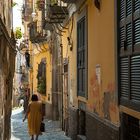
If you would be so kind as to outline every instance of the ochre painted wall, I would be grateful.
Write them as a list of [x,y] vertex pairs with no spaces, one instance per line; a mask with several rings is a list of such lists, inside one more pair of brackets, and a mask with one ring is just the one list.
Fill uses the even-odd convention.
[[[76,47],[76,20],[74,16],[73,19],[72,18],[67,26],[67,28],[69,29],[65,30],[65,34],[64,32],[62,37],[63,49],[63,58],[68,58],[68,85],[69,85],[68,88],[70,103],[71,106],[75,106],[76,108],[78,106],[77,101],[77,78],[76,80],[77,75],[76,70],[77,72],[76,65],[77,58],[76,53],[77,52]],[[68,37],[70,37],[71,41],[71,45],[68,44],[67,36]],[[72,47],[72,51],[70,51],[70,47]]]
[[[118,123],[119,119],[117,104],[117,98],[115,88],[115,57],[115,22],[115,15],[114,11],[115,4],[113,0],[112,1],[108,0],[106,0],[101,2],[101,8],[100,13],[95,7],[92,2],[93,1],[89,1],[88,6],[88,59],[88,89],[89,97],[88,106],[88,110],[92,112],[96,112],[100,116],[104,117],[110,120],[114,123]],[[96,72],[97,68],[97,66],[99,66],[100,72]],[[98,76],[100,80],[98,80]]]
[[[36,93],[37,93],[37,77],[38,69],[38,65],[41,61],[42,58],[46,58],[46,96],[42,96],[39,94],[40,97],[42,101],[51,103],[51,100],[49,102],[48,98],[48,94],[50,94],[50,99],[51,99],[52,81],[51,83],[52,79],[52,67],[51,62],[52,64],[52,59],[50,54],[49,49],[47,44],[45,44],[43,48],[43,46],[39,46],[45,51],[41,51],[40,49],[40,53],[37,49],[34,49],[33,64],[33,92]],[[45,48],[47,49],[44,49]]]
[[70,28],[63,34],[62,40],[64,48],[63,51],[63,57],[67,56],[69,59],[69,84],[70,104],[73,106],[78,107],[78,99],[87,103],[87,111],[93,113],[97,114],[100,118],[105,118],[111,121],[112,123],[117,124],[119,123],[119,113],[117,103],[116,83],[115,72],[116,67],[115,60],[115,12],[114,14],[115,0],[101,0],[101,10],[99,11],[95,6],[92,0],[87,0],[85,4],[81,7],[80,11],[84,10],[87,6],[87,16],[88,22],[87,20],[88,42],[88,94],[88,98],[77,97],[77,71],[76,67],[77,67],[76,61],[77,57],[77,43],[76,39],[77,31],[76,33],[77,27],[77,21],[80,15],[80,12],[75,13],[73,17],[73,21],[72,38],[73,51],[70,51],[70,46],[68,46],[67,38],[70,34],[72,22],[70,19],[70,23],[66,26]]

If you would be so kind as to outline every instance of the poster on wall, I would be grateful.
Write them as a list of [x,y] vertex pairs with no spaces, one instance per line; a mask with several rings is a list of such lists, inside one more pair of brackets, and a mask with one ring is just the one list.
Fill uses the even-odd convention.
[[97,64],[96,67],[96,76],[99,86],[101,83],[101,68],[100,64]]

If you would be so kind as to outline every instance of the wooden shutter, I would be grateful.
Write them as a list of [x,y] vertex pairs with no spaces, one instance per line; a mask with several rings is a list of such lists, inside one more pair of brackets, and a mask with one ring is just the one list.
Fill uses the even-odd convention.
[[85,80],[86,79],[85,76],[86,76],[85,73],[85,48],[86,50],[85,45],[86,47],[85,40],[85,29],[86,31],[85,26],[85,17],[84,17],[81,19],[80,20],[77,25],[77,86],[78,96],[82,96],[85,97],[85,85],[86,87],[85,83],[86,85]]
[[134,22],[134,43],[136,44],[140,43],[140,19],[136,19]]
[[118,1],[118,3],[119,7],[117,8],[120,9],[118,14],[119,26],[118,24],[119,30],[119,41],[118,45],[119,55],[119,77],[118,77],[120,82],[118,83],[120,84],[119,89],[120,104],[131,108],[136,110],[140,111],[140,63],[140,13],[140,0],[122,0]]
[[135,56],[131,57],[131,100],[136,100],[134,101],[140,102],[140,55]]
[[123,57],[125,58],[121,58],[120,65],[120,70],[121,68],[120,73],[121,77],[120,80],[121,84],[120,82],[121,88],[121,97],[124,98],[128,98],[129,85],[128,82],[128,57]]

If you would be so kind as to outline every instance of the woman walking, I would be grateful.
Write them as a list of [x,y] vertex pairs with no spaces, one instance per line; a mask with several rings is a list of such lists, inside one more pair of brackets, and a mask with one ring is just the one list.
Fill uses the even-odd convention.
[[23,120],[23,123],[27,117],[28,123],[28,130],[30,137],[31,135],[31,140],[34,140],[34,136],[36,136],[35,140],[38,140],[38,136],[41,134],[40,127],[42,119],[42,104],[39,100],[38,102],[38,96],[35,94],[33,94],[31,98],[31,103],[29,103],[27,110],[27,111]]

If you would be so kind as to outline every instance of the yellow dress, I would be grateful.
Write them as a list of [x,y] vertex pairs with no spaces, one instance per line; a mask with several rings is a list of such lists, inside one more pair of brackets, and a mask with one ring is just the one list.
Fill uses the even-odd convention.
[[28,121],[28,127],[29,135],[37,135],[41,134],[40,130],[40,126],[42,119],[42,103],[39,101],[34,101],[30,103],[29,106]]

